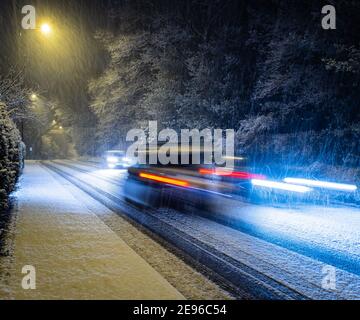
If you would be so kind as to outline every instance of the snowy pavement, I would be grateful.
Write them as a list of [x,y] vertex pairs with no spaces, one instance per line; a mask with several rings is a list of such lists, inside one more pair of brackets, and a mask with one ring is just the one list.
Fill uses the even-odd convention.
[[[80,201],[74,196],[72,188],[68,188],[57,180],[48,170],[36,163],[28,163],[21,184],[21,189],[15,194],[18,200],[17,209],[16,230],[14,236],[14,249],[7,280],[0,283],[0,299],[183,299],[184,297],[144,260],[137,254],[115,233],[102,222],[86,205],[86,201]],[[22,286],[23,275],[21,270],[26,264],[35,267],[36,275],[36,289],[24,290]]]

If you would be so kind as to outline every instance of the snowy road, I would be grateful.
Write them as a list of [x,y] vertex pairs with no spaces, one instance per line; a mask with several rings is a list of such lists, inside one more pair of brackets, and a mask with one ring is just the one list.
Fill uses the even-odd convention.
[[[321,298],[338,299],[342,298],[360,299],[360,212],[358,208],[335,207],[313,207],[283,208],[268,207],[239,202],[230,199],[226,200],[222,199],[222,204],[224,212],[222,217],[206,217],[196,214],[191,214],[168,209],[158,210],[153,215],[175,228],[191,236],[198,241],[246,266],[250,267],[258,273],[274,280],[308,298]],[[56,163],[57,167],[73,176],[77,179],[104,191],[120,199],[123,192],[122,187],[126,174],[125,170],[108,170],[100,169],[92,164],[65,161]],[[335,275],[335,283],[328,287],[326,283],[328,274]],[[231,227],[217,221],[219,219],[223,222],[230,222]]]

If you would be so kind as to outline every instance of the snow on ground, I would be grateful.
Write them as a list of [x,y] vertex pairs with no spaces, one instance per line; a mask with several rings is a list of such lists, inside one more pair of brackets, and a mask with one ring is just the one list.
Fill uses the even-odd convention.
[[[314,298],[324,298],[339,299],[343,298],[360,299],[360,235],[358,231],[360,227],[360,213],[358,209],[342,207],[320,207],[278,208],[247,204],[231,200],[223,200],[223,214],[231,218],[236,218],[239,231],[201,217],[171,210],[160,211],[155,214],[168,223],[242,262],[253,267],[261,272],[282,282]],[[82,173],[76,173],[78,178],[93,184],[119,197],[123,191],[121,187],[109,183],[103,180],[103,171],[93,169],[93,176]],[[337,290],[327,291],[321,287],[327,265],[335,266]],[[119,178],[119,173],[114,174],[113,179]],[[109,170],[106,178],[112,175]]]
[[169,224],[220,251],[231,257],[280,282],[314,299],[360,299],[360,277],[342,270],[335,268],[336,280],[336,289],[327,291],[322,288],[324,276],[324,269],[327,265],[321,262],[296,253],[289,250],[254,237],[196,215],[192,215],[190,219],[188,215],[171,210],[163,209],[155,214]]
[[227,217],[236,220],[236,223],[240,230],[265,240],[298,252],[316,259],[319,259],[329,264],[333,264],[350,272],[360,275],[360,209],[348,207],[304,206],[296,208],[279,208],[267,206],[244,204],[230,200],[225,200],[222,205]]
[[[117,235],[104,224],[99,218],[77,199],[45,169],[37,164],[32,163],[27,165],[21,188],[16,195],[18,199],[18,206],[13,263],[9,271],[10,275],[8,283],[0,283],[0,297],[7,299],[15,298],[20,299],[127,299],[180,299],[184,297],[145,261],[139,256]],[[36,290],[24,290],[21,286],[22,275],[21,270],[24,265],[33,265],[36,269]]]
[[[222,299],[234,299],[231,295],[223,290],[219,285],[213,282],[190,266],[184,261],[161,244],[139,230],[128,221],[104,206],[99,202],[94,199],[86,197],[86,206],[91,210],[107,225],[116,233],[132,248],[142,257],[170,283],[175,287],[188,299],[215,300]],[[127,174],[126,170],[102,169],[100,170],[96,169],[93,175],[108,179],[123,179]],[[84,201],[83,192],[76,187],[70,184],[64,179],[54,174],[60,181],[66,181],[68,189],[73,189],[81,200]],[[110,184],[101,179],[100,181],[96,180],[96,187],[105,188]],[[89,170],[89,166],[76,163],[77,167]],[[74,165],[74,162],[62,160],[61,163],[69,163]],[[76,174],[87,178],[89,177],[81,173]],[[61,170],[71,170],[63,166]],[[124,180],[119,180],[121,184]]]

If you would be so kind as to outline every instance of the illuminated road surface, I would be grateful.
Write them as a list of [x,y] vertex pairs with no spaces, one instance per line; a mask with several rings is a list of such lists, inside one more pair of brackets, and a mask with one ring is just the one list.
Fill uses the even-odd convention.
[[[213,249],[297,292],[305,297],[317,299],[360,299],[360,211],[356,208],[303,207],[288,209],[248,204],[230,199],[220,198],[219,202],[223,209],[221,221],[232,221],[229,225],[217,221],[217,216],[205,216],[192,209],[187,212],[181,212],[171,209],[160,209],[152,213],[160,220]],[[109,256],[112,247],[126,247],[112,231],[103,225],[88,209],[89,196],[79,195],[72,183],[64,183],[62,178],[54,172],[48,180],[49,171],[36,165],[36,170],[31,166],[26,169],[23,183],[18,195],[21,195],[19,222],[16,227],[17,243],[22,245],[15,246],[16,265],[38,261],[46,266],[45,270],[39,266],[40,272],[46,274],[46,297],[78,297],[82,298],[97,297],[134,297],[128,292],[119,295],[117,286],[122,281],[111,283],[110,290],[91,291],[79,279],[85,279],[79,270],[87,270],[92,274],[101,274],[109,267],[104,277],[122,271],[113,267],[121,265],[116,254],[108,259],[105,270],[87,255],[81,256],[82,263],[72,270],[73,263],[78,260],[69,259],[74,252],[88,248],[95,258],[97,252],[105,250],[102,256]],[[76,179],[123,200],[123,185],[127,174],[126,170],[108,170],[86,163],[67,161],[49,162]],[[0,286],[0,294],[15,297],[31,298],[31,292],[26,293],[18,287],[20,274],[12,274],[11,287]],[[67,236],[66,227],[74,230],[79,239],[78,245],[70,245],[65,251],[61,243],[74,243],[74,238]],[[68,281],[69,295],[61,296],[61,291],[53,292],[54,286],[60,286],[61,281]],[[162,285],[168,286],[162,297],[178,295],[165,280]],[[148,272],[157,278],[156,273],[149,266]],[[87,269],[88,263],[95,266],[93,271]],[[161,298],[155,289],[153,298]],[[105,240],[96,244],[94,238]],[[109,211],[106,207],[99,206],[100,210]],[[41,291],[36,291],[35,295],[41,296]],[[49,242],[52,235],[57,238]],[[58,273],[64,267],[64,273]],[[95,280],[93,287],[98,287]],[[253,279],[255,287],[257,279]],[[77,169],[87,170],[82,172]]]
[[[243,203],[230,199],[220,198],[223,214],[222,219],[231,221],[231,228],[217,222],[205,218],[198,215],[183,213],[168,209],[159,210],[156,214],[165,221],[209,244],[237,259],[255,264],[264,273],[276,275],[283,281],[302,288],[309,295],[314,291],[313,298],[317,298],[327,291],[322,290],[328,266],[334,266],[336,275],[337,287],[327,298],[360,298],[360,212],[359,208],[345,207],[301,206],[297,208],[279,208]],[[80,179],[93,184],[108,192],[119,196],[123,195],[122,185],[127,173],[123,170],[109,170],[96,168],[83,163],[74,163],[77,167],[92,171],[91,175],[79,172],[74,174]],[[118,185],[109,182],[110,179],[117,181]],[[309,284],[315,285],[316,289]]]

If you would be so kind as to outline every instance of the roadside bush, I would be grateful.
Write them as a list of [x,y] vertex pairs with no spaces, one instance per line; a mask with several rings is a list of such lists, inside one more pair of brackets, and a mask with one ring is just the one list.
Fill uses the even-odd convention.
[[21,140],[20,134],[14,123],[10,118],[7,112],[6,107],[3,103],[0,103],[0,211],[7,209],[8,205],[9,194],[13,191],[20,174],[23,166],[24,146]]

